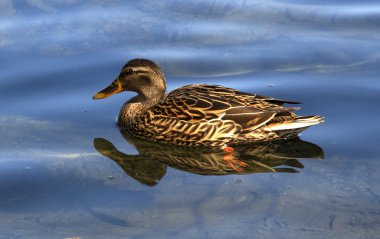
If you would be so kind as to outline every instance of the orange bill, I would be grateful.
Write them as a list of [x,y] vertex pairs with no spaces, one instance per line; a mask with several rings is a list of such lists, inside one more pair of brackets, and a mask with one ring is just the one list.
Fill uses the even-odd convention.
[[110,96],[120,92],[123,91],[122,85],[119,80],[120,79],[115,79],[110,85],[93,96],[93,99],[101,99],[106,98]]

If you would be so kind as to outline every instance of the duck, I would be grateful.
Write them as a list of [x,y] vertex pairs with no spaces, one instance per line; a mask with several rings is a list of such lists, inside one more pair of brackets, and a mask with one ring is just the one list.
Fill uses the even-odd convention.
[[94,95],[92,99],[103,99],[120,92],[129,91],[138,93],[123,104],[119,113],[117,123],[121,130],[141,139],[182,146],[214,148],[232,152],[235,145],[289,139],[297,137],[299,133],[311,126],[323,122],[324,118],[318,115],[304,116],[299,116],[294,113],[300,107],[286,107],[285,104],[299,104],[299,102],[279,99],[246,92],[220,85],[200,84],[191,84],[180,87],[168,93],[165,76],[158,64],[148,59],[134,59],[127,62],[122,68],[120,73],[111,84]]

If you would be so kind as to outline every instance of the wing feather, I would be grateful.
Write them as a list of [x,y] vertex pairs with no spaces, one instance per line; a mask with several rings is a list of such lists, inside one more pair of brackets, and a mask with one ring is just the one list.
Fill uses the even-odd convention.
[[297,102],[276,99],[243,92],[222,86],[212,85],[188,85],[177,89],[168,94],[166,98],[161,102],[153,107],[150,111],[153,118],[160,119],[157,123],[159,125],[165,125],[161,132],[179,142],[196,142],[210,144],[210,140],[214,142],[213,144],[223,144],[235,137],[238,132],[243,134],[248,133],[266,124],[277,117],[294,117],[292,111],[298,108],[286,108],[282,106],[285,103],[299,103]]

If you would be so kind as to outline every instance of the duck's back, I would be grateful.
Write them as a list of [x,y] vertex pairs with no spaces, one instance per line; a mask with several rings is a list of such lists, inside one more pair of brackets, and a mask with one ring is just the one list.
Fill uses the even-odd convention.
[[151,108],[144,114],[132,121],[127,130],[138,137],[160,142],[165,142],[179,145],[223,147],[230,144],[275,140],[286,137],[293,137],[309,126],[321,122],[322,118],[318,116],[304,117],[296,116],[292,111],[299,109],[283,107],[284,103],[299,103],[246,93],[226,87],[214,85],[186,85],[175,90],[168,94],[166,98]]

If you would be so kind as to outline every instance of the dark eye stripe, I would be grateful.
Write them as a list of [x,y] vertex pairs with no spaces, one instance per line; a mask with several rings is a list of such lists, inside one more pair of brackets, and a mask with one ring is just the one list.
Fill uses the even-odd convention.
[[133,73],[129,72],[121,72],[119,76],[119,77],[123,77],[123,78],[127,76],[127,75],[131,75]]

